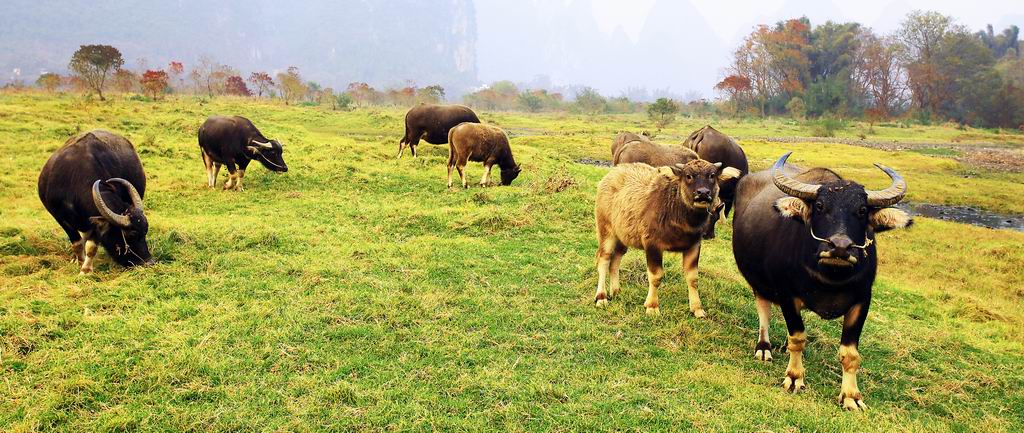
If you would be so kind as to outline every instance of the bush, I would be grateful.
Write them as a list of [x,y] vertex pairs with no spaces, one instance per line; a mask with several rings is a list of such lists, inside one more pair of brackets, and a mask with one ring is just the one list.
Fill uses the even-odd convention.
[[843,129],[847,126],[843,121],[830,117],[824,117],[807,124],[810,128],[810,135],[816,137],[835,137],[835,131]]
[[354,102],[352,97],[346,93],[342,93],[334,96],[336,109],[340,110],[347,111],[351,109]]
[[799,97],[794,97],[785,105],[786,109],[792,117],[799,119],[804,119],[806,115],[806,107],[804,101]]
[[655,123],[660,128],[667,126],[675,120],[676,115],[679,111],[679,105],[674,101],[667,98],[658,98],[655,103],[648,106],[647,111],[649,119]]

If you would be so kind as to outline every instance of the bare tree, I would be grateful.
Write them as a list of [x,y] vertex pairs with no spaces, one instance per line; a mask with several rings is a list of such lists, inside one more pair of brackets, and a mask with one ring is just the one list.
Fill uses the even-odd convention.
[[870,102],[877,115],[884,118],[889,116],[900,109],[907,101],[907,74],[900,61],[901,47],[894,37],[878,37],[867,29],[859,34],[860,41],[859,48],[855,55],[853,77],[854,83]]
[[234,69],[228,66],[220,64],[206,56],[202,56],[193,68],[189,75],[195,86],[197,93],[205,93],[209,96],[222,95],[225,91],[227,78],[234,75],[238,75]]

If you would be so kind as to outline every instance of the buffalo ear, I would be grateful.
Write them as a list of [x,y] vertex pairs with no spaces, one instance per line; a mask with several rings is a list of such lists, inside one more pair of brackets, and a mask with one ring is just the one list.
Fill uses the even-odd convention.
[[[718,178],[720,182],[723,182],[732,179],[736,179],[743,175],[741,171],[733,167],[726,167],[722,168]],[[718,163],[719,165],[722,163]]]
[[674,174],[681,177],[684,173],[684,165],[682,164],[676,164],[670,167],[673,173]]
[[881,232],[893,229],[900,229],[908,227],[913,224],[913,218],[906,212],[897,208],[888,207],[877,209],[870,212],[869,217],[869,223],[875,232]]
[[111,225],[110,221],[105,218],[101,216],[94,216],[89,218],[90,222],[96,229],[100,235],[104,234],[110,229]]
[[259,153],[259,148],[255,146],[246,146],[246,148],[250,153],[254,155],[258,153]]
[[810,217],[810,207],[804,200],[794,197],[787,196],[779,199],[775,203],[775,208],[783,217],[796,219],[805,222],[809,221]]

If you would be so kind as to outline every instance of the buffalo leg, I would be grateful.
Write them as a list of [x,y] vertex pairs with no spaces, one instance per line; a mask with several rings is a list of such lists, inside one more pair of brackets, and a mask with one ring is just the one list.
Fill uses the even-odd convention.
[[58,220],[57,222],[65,232],[71,243],[71,247],[77,263],[81,264],[84,260],[83,252],[84,250],[84,243],[83,238],[88,235],[81,233],[76,230],[68,223]]
[[218,177],[222,165],[219,163],[217,163],[215,161],[212,174],[212,179],[213,179],[210,185],[211,188],[215,188],[215,184]]
[[489,185],[491,172],[493,165],[486,165],[485,168],[484,173],[481,179],[480,185],[481,187],[485,187]]
[[399,151],[397,157],[397,158],[401,158],[404,152],[404,151],[406,144],[405,138],[403,138],[399,143]]
[[857,373],[861,364],[861,356],[858,351],[859,339],[867,315],[869,304],[865,302],[853,306],[844,317],[843,329],[840,343],[839,354],[840,361],[843,369],[841,390],[839,401],[843,408],[849,410],[863,410],[867,408],[857,383]]
[[234,190],[239,191],[243,191],[242,180],[243,182],[244,175],[246,170],[239,168],[236,172],[237,174],[236,179],[236,183],[234,186]]
[[609,296],[613,298],[617,296],[620,290],[620,283],[619,272],[622,259],[627,250],[626,246],[620,242],[616,242],[616,244],[612,254],[609,266],[610,281]]
[[460,179],[464,188],[468,188],[468,182],[465,175],[464,171],[466,166],[468,162],[468,155],[458,155],[456,162],[456,167],[460,176]]
[[203,162],[206,169],[208,187],[213,188],[215,184],[216,178],[214,172],[214,163],[212,159],[207,155],[205,151],[202,151]]
[[233,189],[236,182],[237,171],[234,162],[226,164],[229,174],[228,182],[227,180],[222,188],[225,190]]
[[602,307],[607,305],[609,296],[606,290],[606,281],[616,240],[609,233],[599,233],[599,242],[596,261],[598,277],[597,290],[595,296],[595,306]]
[[688,288],[688,294],[689,308],[697,318],[702,318],[707,315],[703,309],[697,286],[698,272],[698,267],[700,252],[700,241],[698,243],[683,253],[683,257],[682,261],[686,283]]
[[759,360],[768,361],[772,361],[771,346],[769,336],[769,331],[771,312],[771,302],[755,294],[755,299],[759,321],[759,326],[758,341],[755,347],[755,352],[754,357]]
[[662,263],[662,251],[656,248],[646,248],[647,269],[647,274],[649,282],[649,291],[644,305],[646,309],[646,313],[652,315],[656,315],[660,314],[659,303],[657,291],[664,274]]
[[97,253],[98,247],[97,243],[90,238],[85,238],[84,247],[84,259],[81,265],[80,275],[91,273],[93,270],[93,265],[96,253]]
[[794,300],[790,299],[781,303],[780,306],[787,325],[788,333],[787,350],[789,353],[789,362],[786,372],[786,376],[783,381],[783,389],[789,392],[799,392],[805,388],[805,369],[803,363],[803,353],[806,342],[806,337],[804,325],[802,318]]

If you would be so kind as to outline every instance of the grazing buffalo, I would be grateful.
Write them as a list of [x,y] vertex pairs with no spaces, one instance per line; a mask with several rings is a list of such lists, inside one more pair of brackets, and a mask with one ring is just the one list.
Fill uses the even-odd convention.
[[146,185],[146,177],[139,157],[131,143],[124,138],[106,131],[94,130],[71,138],[51,156],[42,169],[38,181],[38,193],[43,205],[67,234],[82,274],[92,272],[97,246],[101,244],[114,261],[124,266],[146,265],[154,263],[147,244],[148,221],[144,213],[143,201]]
[[475,112],[468,107],[460,105],[447,105],[421,104],[407,111],[405,119],[405,136],[400,140],[398,158],[402,156],[405,146],[408,145],[414,158],[416,157],[416,148],[421,138],[431,144],[443,144],[448,143],[450,130],[457,125],[464,122],[475,123],[481,123]]
[[[736,176],[739,172],[697,158],[684,164],[658,168],[643,164],[625,164],[613,168],[598,184],[595,214],[598,241],[597,260],[598,281],[595,302],[598,307],[606,305],[619,291],[619,269],[622,258],[629,247],[645,250],[647,260],[649,291],[644,305],[648,314],[660,314],[657,290],[663,277],[662,256],[665,251],[683,252],[683,267],[689,294],[689,309],[698,317],[705,316],[697,289],[697,277],[701,238],[709,218],[709,209],[717,198],[718,183]],[[605,281],[610,272],[610,288],[606,292]]]
[[616,135],[616,136],[611,147],[611,154],[614,160],[614,158],[620,147],[627,143],[634,141],[650,141],[649,135],[645,130],[640,134],[629,132],[622,132]]
[[239,116],[212,116],[206,120],[199,130],[198,139],[208,178],[208,186],[213,189],[222,164],[228,166],[229,178],[222,188],[243,191],[242,183],[247,166],[253,158],[273,172],[287,172],[288,168],[283,158],[283,146],[276,140],[267,139],[254,125],[250,120]]
[[[747,157],[741,147],[731,138],[708,125],[694,132],[684,141],[683,145],[697,153],[701,158],[713,162],[720,162],[727,166],[737,168],[741,173],[740,179],[749,173]],[[733,205],[738,178],[721,184],[720,195],[723,206],[721,214],[716,211],[708,230],[705,234],[705,239],[711,239],[715,237],[714,228],[721,215],[729,216]]]
[[866,408],[855,377],[862,360],[857,347],[871,301],[871,291],[877,268],[875,233],[908,226],[913,222],[906,213],[891,206],[899,202],[907,191],[907,183],[892,169],[875,164],[891,178],[891,186],[881,191],[871,191],[824,168],[801,170],[785,165],[788,153],[780,158],[771,169],[747,176],[740,181],[736,193],[736,211],[733,221],[733,251],[739,270],[753,289],[760,325],[754,357],[766,361],[772,359],[769,332],[771,303],[780,307],[788,329],[787,347],[791,357],[783,383],[784,390],[795,392],[805,388],[805,370],[802,359],[806,336],[800,310],[807,308],[826,320],[844,316],[839,355],[843,373],[839,402],[845,409],[858,410]]
[[656,167],[669,167],[678,164],[684,164],[692,160],[701,159],[698,154],[687,148],[675,145],[670,146],[655,143],[648,140],[632,140],[618,147],[617,152],[613,156],[613,165],[632,163],[644,163]]
[[511,184],[521,171],[520,166],[515,162],[506,134],[499,128],[488,125],[467,122],[450,129],[449,138],[450,153],[447,167],[448,181],[448,188],[452,188],[452,167],[457,169],[464,188],[468,186],[464,171],[467,161],[482,162],[486,169],[479,185],[484,186],[489,185],[492,166],[497,164],[501,171],[501,184],[506,186]]

